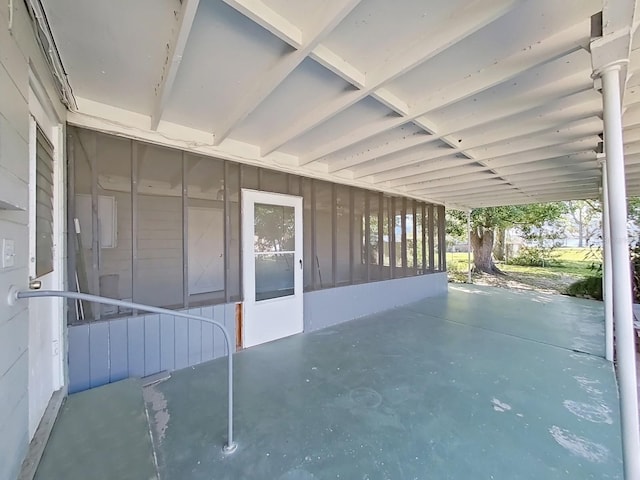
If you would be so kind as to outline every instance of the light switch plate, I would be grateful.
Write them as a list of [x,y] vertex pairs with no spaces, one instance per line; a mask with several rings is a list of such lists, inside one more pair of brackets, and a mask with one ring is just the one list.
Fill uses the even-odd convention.
[[15,262],[15,245],[14,240],[8,239],[2,239],[1,260],[2,268],[9,268],[14,266]]

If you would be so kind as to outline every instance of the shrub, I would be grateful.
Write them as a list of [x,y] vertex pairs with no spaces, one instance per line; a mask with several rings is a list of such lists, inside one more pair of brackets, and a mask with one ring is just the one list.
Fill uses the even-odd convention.
[[567,289],[567,295],[578,297],[589,298],[600,300],[603,298],[602,287],[602,276],[591,276],[571,284]]
[[640,302],[640,240],[630,249],[631,265],[632,269],[633,285],[633,293],[635,301]]
[[523,247],[517,256],[510,259],[508,263],[516,265],[525,266],[543,267],[547,266],[560,264],[556,257],[558,256],[554,251],[555,247]]

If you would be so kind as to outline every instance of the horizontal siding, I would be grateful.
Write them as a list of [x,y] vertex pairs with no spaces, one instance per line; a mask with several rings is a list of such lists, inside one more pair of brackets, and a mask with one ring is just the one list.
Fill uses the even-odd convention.
[[[226,351],[223,333],[215,326],[205,322],[167,315],[149,314],[70,326],[68,330],[69,354],[69,392],[73,393],[131,377],[144,377],[164,370],[173,371],[224,356]],[[235,349],[235,304],[191,308],[188,312],[218,321],[224,324],[230,334],[232,344]]]
[[[7,292],[10,285],[25,285],[28,279],[28,234],[29,152],[28,148],[29,128],[29,109],[28,105],[29,71],[31,66],[40,79],[60,116],[64,119],[65,111],[58,102],[48,68],[36,43],[29,17],[24,2],[11,2],[14,9],[12,33],[8,29],[8,10],[6,2],[0,11],[0,205],[24,209],[20,211],[0,209],[0,237],[15,240],[15,267],[0,270],[0,291]],[[29,357],[28,350],[29,339],[27,302],[21,302],[11,307],[5,302],[0,302],[0,479],[13,479],[17,477],[29,443],[29,394],[28,387]]]

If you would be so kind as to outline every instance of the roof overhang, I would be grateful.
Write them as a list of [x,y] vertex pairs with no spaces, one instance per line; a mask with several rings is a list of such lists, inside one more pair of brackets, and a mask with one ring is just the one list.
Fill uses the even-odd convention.
[[629,194],[640,195],[640,43],[635,22],[636,0],[475,0],[403,0],[326,0],[308,3],[291,0],[173,0],[103,1],[41,0],[78,106],[67,116],[71,123],[227,159],[463,208],[598,197],[601,177],[597,156],[602,138],[602,99],[593,72],[610,61],[628,60],[623,76],[625,141]]

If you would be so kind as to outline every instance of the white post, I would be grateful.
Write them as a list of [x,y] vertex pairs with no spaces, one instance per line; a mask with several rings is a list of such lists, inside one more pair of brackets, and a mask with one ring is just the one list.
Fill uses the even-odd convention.
[[471,209],[467,212],[468,246],[468,283],[471,284],[472,282],[472,277],[471,254]]
[[627,235],[627,215],[623,141],[622,132],[620,83],[620,64],[611,64],[601,70],[603,97],[604,140],[608,188],[611,255],[612,262],[616,342],[622,430],[623,455],[625,480],[640,479],[640,442],[635,355],[630,262]]
[[602,252],[603,258],[603,295],[605,318],[605,358],[612,362],[614,358],[613,300],[613,287],[612,270],[611,249],[610,234],[609,205],[607,180],[606,162],[602,162],[602,232],[603,248]]

